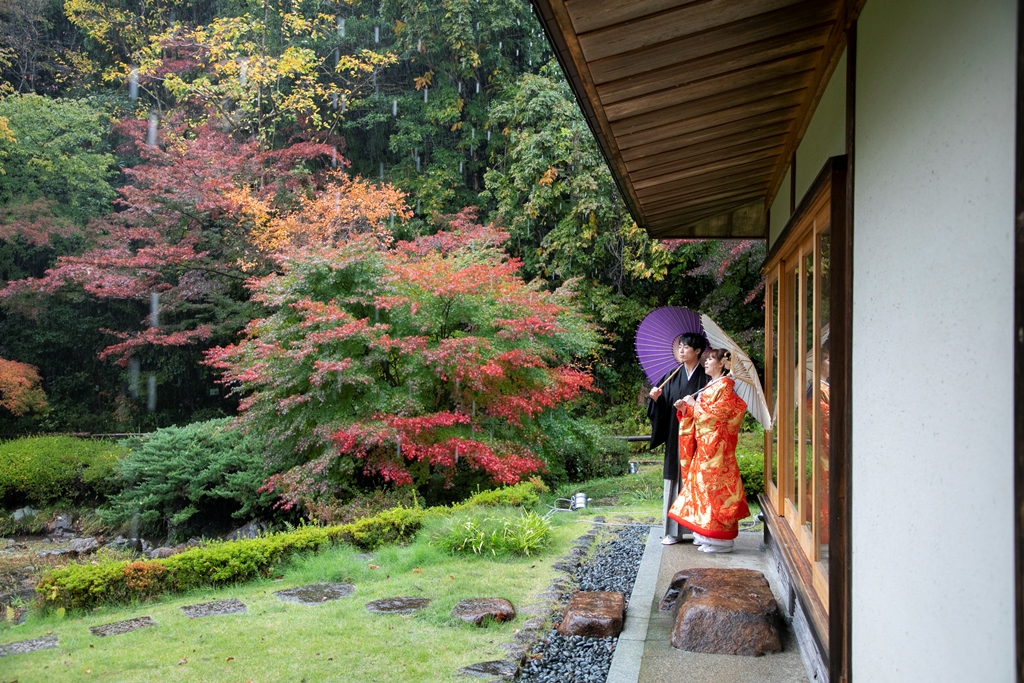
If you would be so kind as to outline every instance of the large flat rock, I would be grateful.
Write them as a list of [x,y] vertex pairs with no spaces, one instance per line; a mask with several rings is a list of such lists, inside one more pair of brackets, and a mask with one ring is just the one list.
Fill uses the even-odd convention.
[[678,649],[701,653],[758,656],[782,650],[778,630],[780,619],[778,607],[767,581],[761,572],[747,569],[692,568],[675,573],[660,606],[662,610],[677,610],[671,634],[671,645]]
[[616,592],[579,592],[572,595],[564,612],[558,631],[565,636],[582,636],[598,638],[617,637],[623,628],[625,601],[623,594]]

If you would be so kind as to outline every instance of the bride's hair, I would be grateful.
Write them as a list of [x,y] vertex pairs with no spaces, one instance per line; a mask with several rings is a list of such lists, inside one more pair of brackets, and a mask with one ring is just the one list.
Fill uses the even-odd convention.
[[724,349],[708,348],[705,352],[705,357],[712,356],[716,358],[723,366],[724,375],[730,373],[732,365],[732,361],[731,352]]

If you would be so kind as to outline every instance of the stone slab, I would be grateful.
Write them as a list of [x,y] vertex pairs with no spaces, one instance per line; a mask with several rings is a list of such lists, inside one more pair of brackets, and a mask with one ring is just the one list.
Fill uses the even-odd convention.
[[52,649],[58,647],[58,636],[53,635],[32,639],[8,643],[0,645],[0,657],[27,653],[45,649]]
[[519,667],[515,664],[506,660],[497,660],[493,661],[483,662],[460,668],[459,672],[463,674],[482,678],[497,677],[504,680],[512,680],[518,673]]
[[247,609],[246,605],[237,599],[233,598],[228,599],[180,607],[182,612],[191,619],[212,616],[246,613]]
[[579,592],[572,595],[564,612],[558,630],[564,637],[574,635],[599,638],[616,637],[622,630],[625,613],[625,601],[623,593],[595,591],[593,592]]
[[106,624],[89,628],[89,630],[94,636],[103,637],[124,634],[138,629],[156,626],[156,622],[149,615],[135,618]]
[[676,614],[671,636],[671,646],[682,650],[714,654],[758,656],[782,650],[778,628],[781,618],[778,607],[765,576],[761,572],[748,569],[710,568],[693,568],[677,572],[673,577],[660,607],[663,611],[674,610]]
[[348,583],[317,583],[274,592],[282,601],[295,602],[302,604],[318,604],[350,596],[354,593],[355,587]]
[[423,609],[429,605],[431,601],[427,598],[417,597],[395,597],[380,599],[366,603],[365,608],[372,613],[391,614],[408,614]]

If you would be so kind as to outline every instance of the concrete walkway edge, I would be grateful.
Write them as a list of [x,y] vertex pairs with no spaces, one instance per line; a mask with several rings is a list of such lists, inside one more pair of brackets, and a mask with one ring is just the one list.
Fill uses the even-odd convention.
[[659,573],[662,557],[661,530],[660,525],[651,528],[629,601],[623,630],[619,636],[607,677],[606,683],[638,683],[641,665]]

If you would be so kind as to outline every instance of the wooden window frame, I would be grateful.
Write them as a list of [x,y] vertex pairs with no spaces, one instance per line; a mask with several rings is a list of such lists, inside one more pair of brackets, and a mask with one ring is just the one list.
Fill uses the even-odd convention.
[[[770,297],[777,282],[778,338],[773,339],[773,300],[766,300],[765,371],[767,395],[772,396],[776,343],[778,347],[778,420],[777,455],[778,486],[771,480],[772,431],[765,432],[765,491],[760,497],[769,533],[776,541],[789,572],[797,600],[807,616],[816,645],[833,672],[844,671],[836,680],[848,677],[848,522],[847,495],[849,400],[850,316],[852,301],[852,273],[846,155],[829,159],[772,247],[762,270],[766,278],[766,299]],[[805,255],[813,253],[815,272],[821,273],[818,236],[824,223],[830,227],[830,396],[831,404],[829,427],[829,561],[827,577],[820,566],[813,534],[807,535],[799,516],[791,523],[795,511],[787,496],[784,472],[794,465],[785,443],[791,440],[792,418],[786,415],[794,403],[795,381],[783,378],[796,365],[786,321],[798,320],[801,358],[806,355],[806,302],[801,291],[800,311],[788,311],[793,297],[784,285],[794,257],[800,259],[801,274]],[[815,285],[813,315],[820,310],[820,287]],[[812,520],[817,519],[818,502],[812,489]],[[820,348],[813,349],[813,368],[820,367]],[[830,658],[830,642],[837,644],[834,652],[842,661]],[[819,320],[813,321],[817,341]],[[799,441],[807,434],[802,424]],[[801,277],[799,288],[804,289],[806,278]],[[811,431],[811,440],[817,439],[816,429]],[[805,490],[798,480],[797,492]]]

